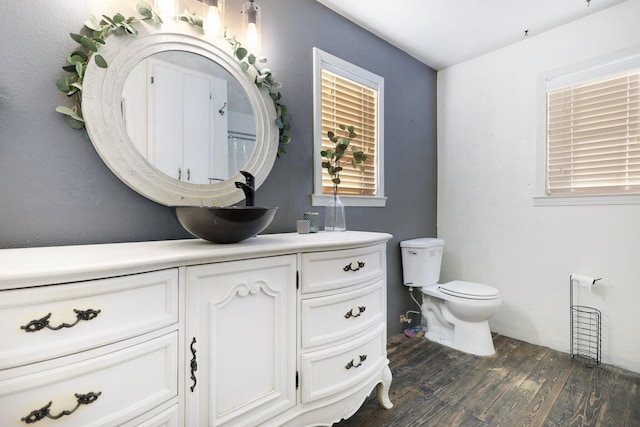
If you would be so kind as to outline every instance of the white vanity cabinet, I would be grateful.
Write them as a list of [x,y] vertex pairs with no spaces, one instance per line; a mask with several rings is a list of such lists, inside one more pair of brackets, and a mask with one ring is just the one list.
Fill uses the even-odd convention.
[[237,244],[219,245],[193,240],[0,250],[0,425],[5,426],[201,426],[328,426],[353,414],[376,387],[381,406],[392,407],[388,398],[391,376],[386,355],[386,244],[389,234],[346,231],[333,233],[263,235]]

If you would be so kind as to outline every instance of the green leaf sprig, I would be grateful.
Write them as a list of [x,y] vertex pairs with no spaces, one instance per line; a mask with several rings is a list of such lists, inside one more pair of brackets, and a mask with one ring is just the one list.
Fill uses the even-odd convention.
[[188,23],[195,27],[199,28],[204,35],[204,20],[202,16],[195,14],[197,13],[192,13],[186,9],[182,14],[178,16],[178,19]]
[[156,25],[161,24],[162,20],[158,14],[154,12],[148,2],[142,1],[137,6],[138,17],[125,17],[119,13],[111,17],[103,15],[100,21],[92,15],[83,25],[92,32],[90,36],[80,34],[70,33],[70,37],[80,45],[66,56],[68,65],[61,67],[72,75],[56,79],[56,87],[74,101],[74,105],[70,107],[63,105],[57,107],[55,111],[65,115],[68,125],[74,129],[85,129],[85,122],[82,115],[82,95],[84,75],[90,60],[93,59],[98,67],[107,69],[108,65],[104,57],[98,53],[100,46],[105,45],[106,38],[111,34],[119,36],[126,35],[136,36],[138,32],[134,25],[138,21],[151,21]]
[[282,154],[286,153],[286,145],[290,143],[291,139],[288,133],[291,128],[291,117],[286,106],[282,101],[282,95],[279,90],[282,86],[281,82],[276,81],[270,69],[266,68],[259,68],[257,64],[267,62],[266,57],[257,57],[241,45],[234,36],[225,38],[231,45],[234,51],[234,55],[240,62],[240,67],[245,74],[251,69],[255,70],[256,75],[254,79],[254,84],[260,89],[266,88],[273,103],[276,113],[275,123],[279,130],[279,138],[278,157]]
[[359,165],[361,172],[364,172],[364,163],[367,159],[367,154],[350,146],[352,138],[357,137],[354,126],[346,126],[340,123],[337,127],[344,132],[346,136],[342,137],[338,137],[333,131],[327,131],[327,138],[333,143],[333,148],[322,150],[320,154],[325,160],[322,161],[322,168],[326,169],[330,177],[333,184],[333,190],[334,196],[338,194],[338,186],[341,182],[340,177],[340,173],[343,169],[341,163],[344,158],[350,151],[351,157],[351,164],[354,169]]

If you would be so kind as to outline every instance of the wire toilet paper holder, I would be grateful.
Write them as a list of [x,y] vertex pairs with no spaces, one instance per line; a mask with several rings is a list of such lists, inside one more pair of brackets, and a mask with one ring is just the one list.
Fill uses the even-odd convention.
[[578,305],[574,305],[574,292],[573,288],[576,283],[581,286],[589,288],[601,279],[595,279],[580,275],[572,274],[569,281],[570,289],[570,329],[571,333],[570,342],[570,353],[572,358],[584,361],[587,366],[594,367],[601,363],[601,326],[602,316],[600,310],[592,307]]

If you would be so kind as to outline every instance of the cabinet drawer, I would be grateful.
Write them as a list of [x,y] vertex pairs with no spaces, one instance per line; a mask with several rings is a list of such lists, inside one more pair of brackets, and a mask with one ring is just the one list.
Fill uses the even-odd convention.
[[306,403],[323,398],[347,389],[379,372],[386,363],[385,330],[384,324],[381,324],[370,333],[356,340],[351,341],[347,344],[324,350],[301,354],[301,372],[302,402]]
[[385,245],[377,245],[363,248],[302,254],[302,263],[301,270],[302,274],[301,289],[303,294],[329,290],[339,289],[360,284],[367,281],[383,277],[386,260],[385,255]]
[[[53,418],[67,411],[73,411],[54,421],[45,416],[37,425],[62,427],[71,426],[116,426],[141,415],[159,405],[177,396],[177,378],[178,332],[173,332],[126,348],[122,343],[87,352],[94,356],[83,361],[77,354],[45,363],[47,369],[41,370],[42,366],[33,366],[35,373],[25,375],[26,367],[0,372],[0,418],[2,427],[24,426],[27,418],[33,422],[46,410]],[[79,395],[84,395],[91,403],[79,404]]]
[[302,327],[301,336],[303,349],[335,342],[371,329],[384,321],[384,315],[385,299],[383,281],[379,281],[369,286],[351,291],[329,296],[303,299],[301,303],[301,313]]
[[179,405],[175,404],[167,409],[160,411],[152,411],[146,414],[142,417],[131,421],[121,426],[122,427],[181,427]]
[[0,370],[73,353],[135,336],[176,323],[178,315],[178,269],[170,269],[156,272],[83,282],[12,290],[0,291]]

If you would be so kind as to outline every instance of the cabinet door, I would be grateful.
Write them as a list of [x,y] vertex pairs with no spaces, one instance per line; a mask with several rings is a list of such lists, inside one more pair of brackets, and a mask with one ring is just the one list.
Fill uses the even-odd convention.
[[187,425],[256,425],[295,405],[296,397],[295,383],[296,363],[295,291],[296,255],[288,255],[250,260],[194,266],[186,268],[187,286],[187,315],[186,335],[188,348],[186,361]]
[[183,102],[184,124],[183,132],[184,146],[184,167],[187,171],[187,176],[182,180],[198,184],[210,184],[209,178],[213,176],[211,172],[211,146],[213,142],[213,112],[212,103],[213,81],[209,78],[203,78],[197,75],[184,74],[183,81]]
[[183,89],[181,72],[173,68],[162,66],[154,61],[152,90],[151,107],[149,113],[151,117],[150,123],[152,124],[148,130],[151,141],[149,145],[149,158],[154,166],[166,174],[176,179],[183,180],[183,139],[184,117],[182,110]]
[[[149,59],[151,69],[149,110],[150,120],[148,157],[156,167],[168,175],[180,180],[197,184],[209,184],[215,173],[211,169],[213,164],[212,149],[215,141],[214,136],[222,136],[225,147],[227,142],[226,129],[216,130],[215,125],[222,121],[214,113],[214,86],[224,84],[224,81],[191,69],[155,59]],[[225,93],[217,94],[215,101],[221,105],[226,102]],[[226,179],[227,170],[223,173]]]

